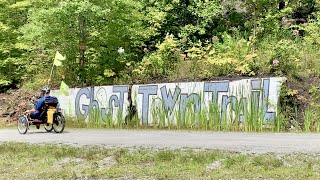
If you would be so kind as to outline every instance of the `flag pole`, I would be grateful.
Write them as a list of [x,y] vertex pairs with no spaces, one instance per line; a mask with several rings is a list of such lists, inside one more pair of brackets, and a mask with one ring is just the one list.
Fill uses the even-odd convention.
[[54,63],[53,63],[50,74],[47,86],[49,89],[49,84],[51,83],[51,79],[53,72],[54,67]]

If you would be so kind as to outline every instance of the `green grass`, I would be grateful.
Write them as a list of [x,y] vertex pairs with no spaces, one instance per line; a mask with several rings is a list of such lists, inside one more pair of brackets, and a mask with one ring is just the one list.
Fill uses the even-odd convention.
[[[275,131],[278,132],[283,129],[283,124],[278,122],[283,121],[280,115],[278,116],[275,121],[267,124],[263,121],[262,107],[257,107],[255,103],[249,102],[245,103],[240,101],[235,104],[231,113],[224,112],[222,113],[217,103],[210,103],[208,107],[203,108],[196,113],[194,107],[195,103],[194,100],[187,102],[183,115],[180,110],[175,110],[170,114],[161,99],[154,99],[150,109],[150,115],[152,118],[152,124],[141,124],[136,114],[132,119],[127,119],[129,124],[124,124],[121,111],[119,111],[115,119],[108,111],[105,119],[103,119],[100,110],[89,110],[89,116],[87,120],[81,119],[67,118],[67,126],[74,128],[118,128],[123,129],[130,128],[143,129],[147,128],[160,129],[179,129],[202,130],[227,131],[261,132]],[[240,110],[244,114],[244,118],[240,123]]]
[[[135,116],[128,124],[124,124],[112,123],[109,118],[105,121],[94,119],[90,119],[88,122],[83,119],[77,119],[69,117],[66,117],[66,125],[65,129],[130,129],[153,130],[181,130],[202,131],[219,132],[217,131],[234,132],[262,132],[267,133],[282,132],[286,132],[286,129],[284,129],[283,124],[284,119],[282,116],[278,116],[275,121],[270,124],[271,125],[266,124],[262,129],[254,129],[252,124],[248,123],[243,124],[241,128],[237,122],[238,121],[222,126],[219,125],[219,123],[215,123],[213,119],[219,120],[219,116],[215,116],[207,117],[207,112],[200,111],[199,120],[197,124],[193,126],[190,123],[189,126],[182,126],[181,121],[177,121],[179,125],[175,125],[170,122],[165,126],[164,116],[158,125],[153,126],[141,125],[139,119]],[[295,132],[298,133],[309,132],[316,133],[320,132],[320,121],[316,120],[311,121],[307,119],[316,119],[314,114],[310,117],[310,113],[309,111],[304,115],[306,116],[305,127],[304,129],[296,129]],[[0,122],[0,129],[17,129],[16,122],[14,122],[9,124],[4,122],[5,121]],[[35,125],[31,125],[30,128],[35,129]]]
[[171,150],[141,149],[137,148],[127,149],[110,149],[99,147],[78,147],[51,145],[49,144],[35,145],[20,143],[0,143],[0,173],[1,179],[81,179],[85,178],[92,179],[200,179],[315,179],[320,176],[320,160],[319,156],[302,154],[280,155],[268,154],[242,154],[235,152],[230,152],[215,150],[193,150],[189,149]]

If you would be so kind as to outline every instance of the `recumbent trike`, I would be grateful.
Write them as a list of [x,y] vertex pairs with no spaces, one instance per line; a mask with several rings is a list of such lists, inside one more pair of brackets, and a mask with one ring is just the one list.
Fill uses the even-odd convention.
[[54,98],[55,99],[45,100],[44,103],[44,109],[43,111],[40,115],[39,119],[31,119],[29,114],[25,113],[20,116],[17,123],[17,127],[20,134],[26,134],[29,129],[30,125],[36,125],[38,129],[40,125],[43,124],[44,128],[47,132],[51,132],[53,130],[57,133],[62,133],[65,127],[65,119],[62,113],[60,108],[58,106],[58,99]]

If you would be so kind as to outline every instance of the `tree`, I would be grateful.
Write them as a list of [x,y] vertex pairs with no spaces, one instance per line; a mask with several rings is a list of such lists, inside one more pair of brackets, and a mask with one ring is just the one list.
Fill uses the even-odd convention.
[[152,20],[155,22],[158,33],[153,37],[150,45],[153,49],[159,41],[163,41],[167,33],[171,34],[176,37],[190,41],[207,40],[211,39],[214,34],[218,32],[215,29],[220,25],[216,22],[219,18],[222,8],[218,0],[200,0],[196,1],[186,0],[176,0],[172,1],[160,0],[144,0],[146,12],[147,19]]
[[25,56],[28,51],[29,47],[19,41],[18,38],[21,34],[18,29],[24,24],[27,18],[27,8],[32,4],[28,1],[2,0],[0,2],[0,91],[8,88],[17,86],[21,80],[25,78],[24,72],[27,64],[29,63],[29,59]]
[[[30,23],[25,25],[22,29],[23,37],[26,42],[31,42],[36,48],[48,51],[48,53],[53,55],[55,50],[59,50],[68,56],[64,68],[63,73],[70,82],[75,82],[76,78],[81,78],[77,85],[87,85],[103,83],[111,82],[125,67],[130,61],[138,61],[142,59],[142,46],[147,39],[152,35],[152,29],[147,27],[143,22],[144,15],[140,12],[142,7],[139,1],[131,0],[111,0],[107,2],[99,0],[69,0],[65,1],[59,1],[45,2],[46,6],[40,5],[33,7],[29,19]],[[85,63],[79,67],[79,44],[80,36],[84,36],[85,52]],[[117,50],[122,47],[126,53],[119,54]],[[81,23],[85,23],[84,27],[79,26],[79,19]]]

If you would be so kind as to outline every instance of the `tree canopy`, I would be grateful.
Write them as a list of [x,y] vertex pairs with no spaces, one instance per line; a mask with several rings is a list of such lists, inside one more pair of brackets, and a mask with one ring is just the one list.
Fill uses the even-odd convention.
[[100,85],[138,82],[143,83],[158,79],[176,80],[181,79],[207,79],[218,76],[257,76],[272,75],[294,77],[320,77],[320,68],[314,64],[320,64],[318,48],[320,44],[319,34],[320,30],[319,0],[298,0],[294,1],[280,0],[236,0],[232,1],[220,0],[106,0],[0,0],[0,89],[4,90],[10,88],[18,87],[27,83],[31,86],[37,86],[45,83],[49,75],[55,52],[59,51],[67,57],[62,66],[55,67],[53,85],[57,85],[62,78],[71,86],[81,86]]

